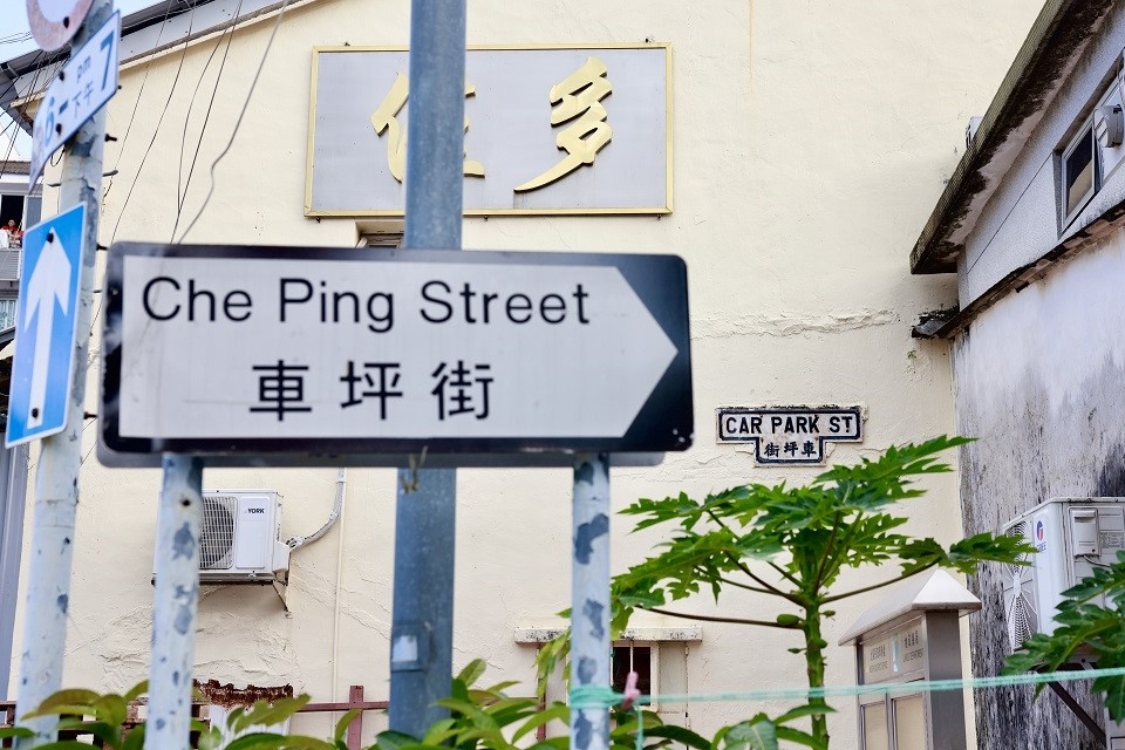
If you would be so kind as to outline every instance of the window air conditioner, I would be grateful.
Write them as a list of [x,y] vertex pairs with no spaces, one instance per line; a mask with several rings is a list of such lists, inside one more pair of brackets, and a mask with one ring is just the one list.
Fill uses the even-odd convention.
[[269,583],[285,580],[289,563],[289,547],[280,541],[281,510],[280,495],[272,490],[208,490],[203,493],[203,515],[199,546],[200,583]]
[[[1125,549],[1125,498],[1053,498],[1006,524],[1003,533],[1023,538],[1038,551],[1025,557],[1029,565],[1005,565],[1003,577],[1003,601],[1011,651],[1017,650],[1033,633],[1052,633],[1055,626],[1054,619],[1064,591],[1091,575],[1095,567],[1115,563],[1118,550]],[[1104,605],[1104,598],[1094,602]]]

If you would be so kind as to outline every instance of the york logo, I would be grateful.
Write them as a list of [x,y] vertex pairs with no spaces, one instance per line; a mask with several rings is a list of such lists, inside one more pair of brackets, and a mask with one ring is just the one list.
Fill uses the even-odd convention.
[[265,508],[247,508],[245,512],[252,514],[265,514]]

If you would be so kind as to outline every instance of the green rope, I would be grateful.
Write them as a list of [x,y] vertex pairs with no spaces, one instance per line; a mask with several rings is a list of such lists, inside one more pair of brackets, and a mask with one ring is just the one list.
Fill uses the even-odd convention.
[[[641,705],[650,705],[656,701],[689,702],[800,700],[812,698],[847,697],[876,694],[891,694],[993,688],[1088,680],[1104,677],[1125,677],[1125,666],[1115,668],[1072,670],[1042,673],[1029,673],[988,677],[843,686],[816,688],[797,688],[704,694],[664,694],[656,696],[642,696],[635,701],[638,711],[638,728],[642,726],[639,710]],[[579,709],[607,709],[622,703],[623,695],[606,686],[576,686],[569,693],[571,707]]]
[[581,685],[570,688],[569,697],[569,703],[572,709],[606,709],[620,704],[624,697],[622,693],[615,692],[611,687],[603,685]]

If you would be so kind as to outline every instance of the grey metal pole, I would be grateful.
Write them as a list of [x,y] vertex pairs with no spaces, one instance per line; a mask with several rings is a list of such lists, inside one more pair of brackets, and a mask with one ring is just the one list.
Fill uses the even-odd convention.
[[[610,509],[609,478],[609,454],[578,454],[574,464],[571,667],[571,681],[574,686],[610,686],[610,559],[609,529]],[[609,713],[607,708],[583,708],[571,711],[571,735],[570,746],[572,750],[607,750],[609,739]]]
[[28,444],[22,444],[10,449],[0,451],[0,477],[4,478],[3,496],[0,500],[0,699],[6,700],[10,673],[10,665],[14,635],[14,626],[22,545],[27,482],[28,456]]
[[149,684],[148,713],[144,743],[145,750],[181,750],[189,746],[192,694],[192,680],[199,579],[199,540],[202,517],[202,459],[188,455],[165,454],[163,458],[163,482],[159,508],[156,537],[152,653]]
[[[37,707],[44,699],[61,688],[75,531],[85,407],[86,374],[89,351],[93,289],[106,117],[104,108],[80,128],[64,149],[60,198],[60,211],[85,203],[86,220],[80,286],[74,372],[65,430],[43,440],[37,473],[28,569],[28,586],[16,711],[21,715]],[[94,0],[85,20],[72,40],[72,48],[80,48],[113,14],[113,0]],[[17,748],[25,748],[51,740],[54,719],[47,717],[20,723],[36,731],[36,737],[18,741]]]
[[[420,737],[430,724],[449,714],[434,702],[451,694],[456,481],[455,470],[402,470],[398,472],[391,658],[390,729]],[[466,24],[466,0],[412,0],[409,69],[409,107],[404,248],[457,249],[461,248]]]

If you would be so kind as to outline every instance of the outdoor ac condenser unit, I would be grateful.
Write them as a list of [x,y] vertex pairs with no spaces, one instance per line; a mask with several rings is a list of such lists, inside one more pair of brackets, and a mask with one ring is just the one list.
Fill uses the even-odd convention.
[[280,541],[281,506],[279,493],[269,490],[208,490],[203,493],[203,517],[200,538],[200,583],[270,583],[276,580],[284,580],[289,564],[289,547]]
[[1118,550],[1125,549],[1125,498],[1053,498],[1011,521],[1004,528],[1004,533],[1024,539],[1037,550],[1025,558],[1030,565],[1005,565],[1003,584],[1003,600],[1011,650],[1017,650],[1027,638],[1036,633],[1052,633],[1055,626],[1054,619],[1064,591],[1092,574],[1095,567],[1115,563]]

